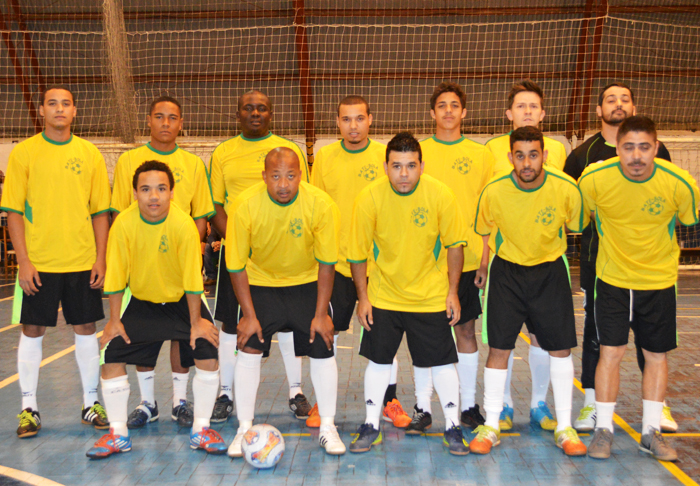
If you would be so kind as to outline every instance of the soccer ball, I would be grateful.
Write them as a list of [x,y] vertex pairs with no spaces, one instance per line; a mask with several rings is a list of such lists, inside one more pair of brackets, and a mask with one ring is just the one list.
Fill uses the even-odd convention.
[[268,424],[258,424],[250,428],[244,435],[242,443],[242,450],[245,460],[254,467],[263,469],[272,468],[277,464],[284,454],[285,446],[283,437],[279,430]]

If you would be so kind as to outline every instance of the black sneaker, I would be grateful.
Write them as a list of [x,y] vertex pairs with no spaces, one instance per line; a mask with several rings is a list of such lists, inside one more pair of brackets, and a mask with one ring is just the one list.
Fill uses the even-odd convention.
[[194,418],[193,411],[193,406],[191,402],[184,400],[180,400],[180,404],[173,408],[171,416],[172,420],[177,422],[179,427],[192,427]]
[[294,412],[296,419],[307,419],[312,409],[312,407],[305,396],[306,395],[299,393],[294,398],[289,400],[289,407],[292,412]]
[[444,432],[443,439],[443,443],[448,449],[450,454],[457,455],[465,455],[469,454],[470,450],[468,445],[464,439],[460,425],[455,425]]
[[476,429],[477,427],[485,424],[485,418],[481,415],[478,403],[472,407],[466,410],[462,410],[460,420],[461,425],[472,430]]
[[407,426],[405,430],[405,434],[410,435],[420,435],[424,433],[428,429],[432,426],[432,417],[429,412],[425,412],[421,409],[414,405],[414,410],[413,417],[411,423]]
[[360,453],[369,451],[372,446],[381,444],[382,440],[381,431],[374,428],[373,424],[362,424],[358,429],[357,437],[352,441],[349,448],[351,453]]
[[225,393],[216,400],[210,421],[210,422],[215,423],[226,422],[233,411],[233,402]]

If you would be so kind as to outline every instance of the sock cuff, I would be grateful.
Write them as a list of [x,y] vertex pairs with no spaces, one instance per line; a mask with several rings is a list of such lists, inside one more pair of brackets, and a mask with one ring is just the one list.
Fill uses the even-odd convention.
[[109,379],[101,379],[101,383],[103,391],[109,391],[124,387],[124,386],[129,387],[128,375],[124,375]]
[[[529,349],[529,353],[531,354],[543,356],[545,355],[549,356],[549,352],[545,350],[540,347],[531,345]],[[555,359],[565,359],[563,358],[552,358]]]
[[484,369],[484,373],[507,376],[509,370],[505,369],[498,369],[486,367]]
[[478,362],[479,356],[479,351],[477,350],[476,352],[472,353],[462,353],[458,352],[458,357],[459,363],[466,363],[473,364],[474,361]]
[[43,341],[44,336],[35,337],[31,337],[26,335],[22,332],[21,334],[20,332],[20,345],[23,342],[29,345],[31,345],[36,343],[40,346]]
[[231,342],[237,342],[237,334],[233,334],[227,333],[222,330],[220,330],[219,335],[219,339],[220,345],[225,344]]
[[260,366],[262,358],[262,353],[260,354],[245,353],[245,352],[239,350],[237,362],[236,367],[241,366],[245,368],[254,368]]
[[155,375],[155,370],[151,370],[149,371],[137,371],[137,377],[141,378],[154,377]]
[[211,371],[203,370],[195,367],[196,373],[195,377],[200,380],[207,382],[218,382],[219,376],[219,370]]
[[75,333],[75,340],[76,344],[89,342],[96,341],[96,333],[95,333],[88,335],[82,335]]
[[383,371],[390,370],[392,365],[393,364],[381,364],[368,360],[368,364],[366,368],[371,369],[378,371]]
[[185,373],[179,373],[172,371],[172,376],[173,380],[189,381],[189,372]]

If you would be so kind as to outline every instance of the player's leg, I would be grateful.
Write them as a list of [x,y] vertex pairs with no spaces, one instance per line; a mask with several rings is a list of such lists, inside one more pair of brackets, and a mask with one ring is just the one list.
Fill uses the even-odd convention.
[[214,313],[215,319],[222,322],[219,334],[219,352],[220,390],[212,417],[212,422],[226,422],[233,411],[234,399],[233,391],[236,363],[238,355],[237,344],[236,325],[240,311],[230,277],[226,268],[225,257],[225,248],[222,244],[219,253],[219,270],[216,286],[216,293]]
[[171,415],[171,419],[178,422],[179,427],[191,427],[193,422],[193,404],[187,400],[187,392],[189,380],[189,367],[182,366],[180,348],[178,341],[171,341],[170,346],[170,359],[172,375],[173,397],[172,396],[173,409]]
[[398,428],[405,428],[411,423],[411,419],[404,410],[396,394],[397,386],[398,370],[399,364],[396,355],[392,362],[390,380],[383,399],[383,411],[382,416],[383,420],[391,423]]
[[514,404],[511,392],[512,390],[512,374],[514,363],[514,350],[512,350],[508,358],[504,395],[503,398],[502,410],[499,419],[499,426],[501,431],[507,431],[513,428]]
[[17,351],[19,384],[22,395],[22,410],[18,416],[19,422],[17,432],[18,438],[25,438],[35,436],[41,428],[41,419],[37,402],[37,392],[40,366],[42,359],[42,344],[46,329],[45,326],[23,324]]
[[540,427],[544,430],[554,430],[557,425],[546,402],[546,398],[550,383],[550,354],[541,347],[534,332],[530,332],[531,345],[529,347],[529,366],[531,373],[532,386],[530,415],[531,423]]
[[574,423],[574,427],[577,431],[586,432],[593,430],[596,424],[595,395],[595,374],[600,352],[600,348],[596,328],[594,308],[595,262],[582,261],[580,268],[580,278],[581,288],[584,293],[583,305],[585,314],[583,334],[581,383],[585,393],[583,407]]
[[128,416],[127,425],[129,429],[135,429],[143,427],[150,422],[158,420],[159,414],[157,403],[155,399],[155,372],[153,367],[137,366],[136,369],[137,379],[141,398],[140,403]]
[[[216,348],[207,341],[201,338],[197,340],[194,354],[204,359],[195,359],[195,375],[193,381],[193,395],[194,399],[193,414],[193,423],[190,435],[190,448],[195,449],[202,449],[211,454],[225,454],[228,448],[219,433],[210,428],[210,420],[217,397],[219,386],[219,366],[216,358],[205,359],[206,356],[216,355]],[[188,344],[183,342],[181,346]]]
[[[132,445],[127,426],[127,409],[130,389],[125,363],[104,362],[101,369],[101,377],[102,391],[106,409],[111,419],[110,431],[97,441],[86,453],[87,457],[94,459],[100,459],[108,457],[113,454],[130,451]],[[128,346],[120,336],[108,344],[108,350],[111,346],[110,355],[106,355],[106,360],[112,361],[118,359],[116,354],[112,355],[111,351],[115,350],[124,351]],[[138,345],[133,347],[138,348]]]

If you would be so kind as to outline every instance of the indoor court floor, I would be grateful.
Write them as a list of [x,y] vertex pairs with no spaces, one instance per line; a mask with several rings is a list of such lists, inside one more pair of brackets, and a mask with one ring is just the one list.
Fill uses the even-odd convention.
[[[74,336],[62,320],[45,335],[38,397],[43,426],[38,436],[25,440],[16,438],[17,414],[20,410],[20,395],[16,372],[16,350],[20,329],[11,325],[14,283],[10,280],[0,281],[0,382],[0,486],[29,484],[210,486],[239,484],[292,485],[448,485],[476,484],[481,485],[696,485],[700,480],[700,385],[700,274],[693,270],[681,273],[678,291],[678,318],[679,348],[670,354],[668,400],[680,428],[677,434],[667,434],[681,459],[675,464],[658,462],[637,450],[638,432],[641,426],[641,378],[632,344],[624,358],[612,458],[600,462],[587,457],[567,458],[554,444],[553,435],[529,426],[530,377],[526,336],[522,334],[517,346],[513,378],[513,397],[515,401],[515,426],[489,456],[450,456],[442,444],[443,419],[437,396],[433,396],[434,425],[427,436],[411,437],[383,422],[384,443],[361,455],[327,456],[317,444],[317,431],[306,428],[304,422],[294,418],[287,405],[287,386],[281,358],[276,345],[263,365],[256,409],[256,423],[270,423],[285,433],[286,451],[280,463],[272,470],[255,470],[242,459],[233,460],[225,456],[212,456],[188,448],[189,430],[181,429],[170,419],[171,385],[167,346],[162,351],[157,370],[156,392],[161,419],[133,433],[133,451],[97,461],[85,458],[85,452],[103,433],[79,422],[82,391],[73,352]],[[349,332],[341,335],[338,352],[339,390],[336,422],[346,446],[364,417],[363,379],[366,360],[358,355],[359,325],[355,320]],[[398,396],[408,413],[414,404],[411,365],[404,341],[399,354]],[[578,290],[578,275],[572,275],[579,344],[574,353],[576,376],[580,376],[580,343],[583,321],[582,296]],[[235,417],[215,426],[228,444],[233,439],[237,425]],[[482,403],[483,366],[488,349],[482,345],[477,402]],[[132,369],[130,411],[139,403],[138,386]],[[315,400],[305,361],[303,387],[312,404]],[[576,381],[573,415],[575,419],[584,397]],[[551,390],[547,398],[553,411]]]

